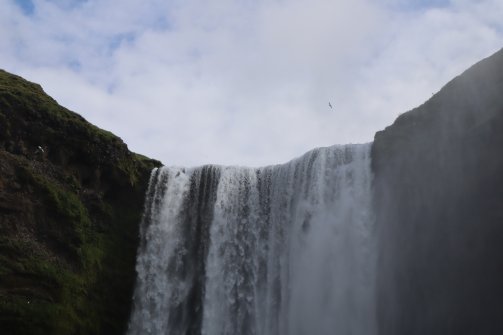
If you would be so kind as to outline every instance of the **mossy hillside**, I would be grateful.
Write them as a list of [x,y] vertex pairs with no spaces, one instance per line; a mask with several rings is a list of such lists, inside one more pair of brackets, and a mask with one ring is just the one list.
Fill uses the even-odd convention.
[[[120,138],[89,123],[79,115],[61,106],[43,91],[40,85],[28,82],[22,78],[0,70],[0,145],[5,147],[7,151],[33,158],[40,146],[43,150],[45,157],[56,164],[77,168],[82,163],[96,167],[108,167],[112,165],[114,171],[109,171],[113,177],[117,177],[117,181],[124,182],[123,177],[126,176],[130,184],[134,184],[139,178],[138,172],[147,166],[155,166],[161,163],[130,152]],[[94,178],[91,174],[97,171],[80,170],[75,174],[85,183]]]
[[81,332],[86,333],[99,333],[98,315],[92,312],[92,305],[86,296],[91,288],[93,281],[81,272],[76,272],[69,270],[66,264],[56,261],[47,260],[46,255],[26,251],[37,247],[28,242],[22,243],[14,243],[9,240],[2,239],[0,245],[1,251],[15,255],[15,261],[10,257],[2,256],[1,262],[3,266],[0,270],[2,280],[0,284],[7,290],[0,303],[0,310],[2,329],[10,334],[69,334]]
[[60,106],[37,85],[0,70],[0,318],[0,329],[10,334],[121,334],[125,329],[129,312],[135,275],[134,268],[140,218],[145,190],[151,169],[161,163],[129,151],[121,139],[90,124],[80,116]]
[[0,306],[1,323],[5,323],[3,328],[11,333],[69,334],[84,331],[91,333],[98,333],[99,317],[93,310],[92,301],[87,295],[97,283],[97,277],[100,272],[104,251],[102,240],[104,235],[95,232],[87,210],[78,197],[56,181],[38,174],[27,161],[17,160],[16,170],[21,184],[29,195],[38,200],[43,207],[38,211],[40,215],[35,219],[34,238],[26,237],[22,239],[15,235],[0,238],[0,247],[2,254],[0,261],[0,284],[4,290]]
[[[44,119],[44,125],[57,125],[59,129],[63,125],[69,125],[79,133],[86,134],[88,138],[102,138],[111,141],[120,141],[120,139],[108,131],[99,128],[89,123],[79,115],[57,104],[57,102],[45,93],[40,85],[28,81],[18,76],[9,73],[0,69],[0,102],[5,109],[19,112],[30,116],[24,122]],[[35,140],[51,134],[51,132],[46,133],[32,134],[36,136],[30,140]],[[6,120],[3,114],[0,120]],[[7,132],[10,124],[6,124]]]

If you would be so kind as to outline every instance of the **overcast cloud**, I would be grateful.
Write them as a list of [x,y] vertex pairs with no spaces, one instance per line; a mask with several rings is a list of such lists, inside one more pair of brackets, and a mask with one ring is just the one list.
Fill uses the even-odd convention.
[[243,0],[185,1],[105,0],[5,0],[0,3],[0,67],[38,83],[61,104],[82,115],[91,122],[120,136],[132,150],[163,161],[167,165],[195,165],[213,163],[254,166],[284,162],[314,147],[372,141],[375,132],[392,123],[398,115],[422,103],[451,79],[476,62],[503,47],[503,0],[406,1],[402,0]]

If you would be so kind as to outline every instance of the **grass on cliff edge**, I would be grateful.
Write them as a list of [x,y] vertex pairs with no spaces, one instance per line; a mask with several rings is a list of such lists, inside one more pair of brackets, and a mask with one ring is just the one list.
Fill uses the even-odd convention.
[[0,101],[7,106],[11,106],[13,110],[24,108],[31,109],[32,112],[43,111],[39,117],[48,117],[54,121],[62,123],[72,123],[80,125],[82,129],[86,130],[89,137],[95,137],[102,138],[109,141],[122,141],[116,136],[110,132],[99,128],[91,124],[79,115],[59,105],[55,100],[45,93],[40,85],[26,80],[21,77],[14,75],[0,69]]

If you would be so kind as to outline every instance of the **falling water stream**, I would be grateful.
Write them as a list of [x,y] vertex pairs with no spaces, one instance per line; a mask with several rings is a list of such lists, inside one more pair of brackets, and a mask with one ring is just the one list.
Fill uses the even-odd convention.
[[196,168],[163,167],[152,172],[141,229],[141,239],[137,262],[137,282],[128,334],[275,335],[372,335],[376,333],[375,306],[375,244],[371,196],[370,143],[315,149],[285,164],[258,168],[207,166]]

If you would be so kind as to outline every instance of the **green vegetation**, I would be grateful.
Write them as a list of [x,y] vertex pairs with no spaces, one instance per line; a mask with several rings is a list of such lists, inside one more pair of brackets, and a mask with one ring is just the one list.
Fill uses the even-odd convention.
[[89,124],[84,118],[60,106],[37,85],[0,69],[0,329],[4,334],[122,334],[126,328],[135,276],[134,268],[143,198],[151,169],[161,163],[129,151],[121,139],[109,132]]
[[0,70],[0,104],[9,106],[14,110],[25,108],[30,108],[34,118],[50,118],[47,120],[43,120],[49,124],[56,123],[60,125],[71,125],[85,134],[88,138],[101,139],[108,141],[120,141],[120,139],[109,131],[103,130],[89,123],[79,115],[57,104],[57,102],[45,93],[40,85],[29,82],[18,76]]
[[18,242],[2,238],[0,245],[4,256],[0,259],[3,266],[0,270],[2,280],[0,284],[7,289],[10,294],[3,296],[0,305],[0,321],[3,325],[3,329],[20,334],[69,334],[76,333],[78,329],[90,333],[98,333],[97,324],[92,322],[97,319],[98,315],[88,315],[92,310],[86,296],[92,284],[92,279],[84,272],[74,272],[69,270],[67,265],[56,260],[47,259],[47,254],[30,251],[39,247],[29,242]]

